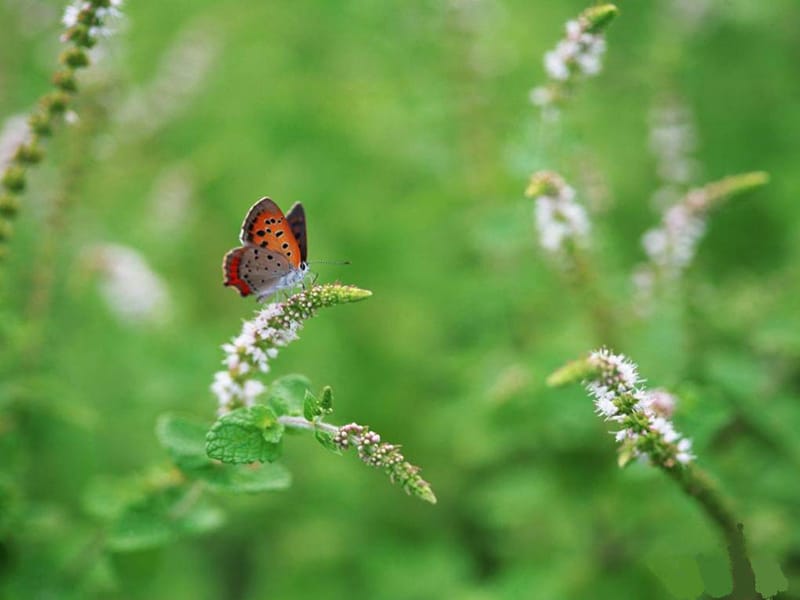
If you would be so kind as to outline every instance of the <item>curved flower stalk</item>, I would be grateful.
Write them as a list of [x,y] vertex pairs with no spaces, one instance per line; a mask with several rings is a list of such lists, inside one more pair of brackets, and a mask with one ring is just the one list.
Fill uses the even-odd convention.
[[533,173],[525,195],[535,200],[535,220],[541,246],[548,253],[562,258],[569,253],[571,247],[584,247],[588,245],[590,224],[585,208],[575,201],[575,191],[559,174],[549,171]]
[[548,382],[553,386],[570,380],[576,376],[583,380],[587,390],[594,400],[597,414],[606,420],[618,424],[619,429],[613,433],[617,442],[621,444],[619,462],[622,467],[635,458],[646,458],[665,468],[671,468],[691,462],[695,458],[691,453],[691,441],[677,432],[669,418],[674,410],[675,398],[662,389],[650,390],[643,387],[637,366],[623,355],[615,354],[604,348],[593,352],[585,359],[569,365],[553,374]]
[[288,429],[312,430],[324,435],[334,450],[345,451],[355,447],[360,459],[369,466],[383,470],[393,482],[399,485],[408,493],[434,505],[437,501],[430,484],[420,476],[420,468],[408,462],[400,451],[400,445],[384,442],[379,434],[371,430],[368,426],[352,423],[339,427],[323,422],[319,413],[310,419],[304,417],[290,416],[280,416],[277,421]]
[[305,291],[295,294],[284,301],[271,303],[257,313],[254,319],[244,323],[240,334],[222,347],[226,354],[224,361],[227,369],[217,372],[211,387],[219,402],[219,414],[224,414],[236,408],[252,406],[257,398],[265,389],[264,384],[255,378],[256,374],[269,372],[269,361],[277,356],[279,349],[298,338],[297,332],[301,329],[304,321],[315,315],[319,308],[357,301],[371,296],[371,292],[356,287],[337,284],[317,285]]
[[646,390],[636,365],[626,357],[603,348],[562,367],[550,375],[546,383],[551,386],[560,386],[581,381],[594,400],[597,413],[607,421],[617,423],[620,428],[613,433],[620,445],[619,466],[627,465],[634,457],[644,457],[671,477],[685,493],[697,502],[710,520],[718,527],[727,543],[733,586],[732,598],[743,599],[759,598],[755,586],[755,576],[748,555],[742,525],[737,518],[728,499],[721,494],[708,475],[696,466],[691,451],[691,441],[677,432],[669,419],[675,406],[675,398],[663,390]]
[[642,244],[649,259],[647,263],[639,266],[633,274],[634,283],[641,297],[649,298],[658,284],[677,280],[693,259],[698,245],[705,232],[708,215],[719,206],[732,196],[760,187],[768,183],[769,177],[765,172],[758,171],[728,177],[689,191],[682,200],[666,209],[659,226],[649,230],[642,236]]
[[582,12],[576,19],[568,21],[565,26],[565,36],[553,50],[547,52],[544,57],[544,65],[549,81],[545,84],[533,88],[530,94],[531,102],[542,109],[545,116],[558,117],[558,107],[569,95],[576,82],[583,77],[597,76],[602,68],[602,57],[606,49],[604,34],[606,28],[618,13],[618,9],[612,3],[589,8]]
[[354,446],[357,450],[359,458],[368,465],[377,468],[382,468],[389,476],[393,483],[397,483],[408,493],[431,503],[436,503],[436,498],[429,483],[419,476],[419,468],[406,461],[400,450],[400,446],[381,441],[381,436],[367,427],[355,423],[351,423],[339,428],[333,438],[334,444],[342,451]]
[[[110,20],[120,17],[122,0],[78,0],[66,7],[63,20],[66,29],[60,39],[69,45],[59,56],[60,68],[53,75],[54,90],[42,96],[28,120],[29,131],[21,137],[11,159],[3,168],[0,195],[0,244],[8,239],[12,230],[10,221],[18,210],[18,196],[25,190],[27,169],[43,159],[42,139],[51,135],[56,122],[62,119],[74,119],[75,115],[69,109],[77,90],[76,71],[89,65],[89,60],[86,50],[94,46],[100,38],[112,34],[108,24]],[[6,248],[0,245],[0,259],[7,252]]]

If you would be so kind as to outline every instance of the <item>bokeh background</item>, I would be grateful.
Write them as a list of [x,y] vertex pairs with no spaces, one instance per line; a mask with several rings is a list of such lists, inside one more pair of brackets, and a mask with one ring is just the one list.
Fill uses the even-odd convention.
[[[656,470],[640,464],[618,470],[613,440],[580,388],[548,390],[543,379],[560,364],[606,342],[632,356],[650,382],[681,394],[675,423],[694,440],[699,465],[714,475],[743,518],[763,586],[790,588],[779,597],[792,599],[800,588],[800,440],[800,268],[799,36],[800,6],[792,0],[619,1],[621,14],[609,29],[605,71],[582,85],[556,127],[544,128],[528,91],[545,79],[541,56],[563,36],[563,24],[587,6],[579,2],[460,0],[414,2],[177,0],[127,3],[117,34],[99,44],[94,66],[82,73],[77,122],[60,130],[26,192],[2,278],[2,528],[0,583],[5,597],[212,598],[680,598],[680,580],[698,573],[713,596],[725,593],[724,549],[698,508]],[[336,423],[357,420],[398,443],[433,486],[440,502],[434,507],[407,496],[353,456],[335,456],[304,436],[288,440],[283,461],[293,474],[293,487],[281,493],[215,498],[228,518],[215,532],[144,551],[102,554],[102,574],[75,560],[100,528],[83,506],[97,478],[135,476],[168,459],[153,434],[157,415],[174,410],[211,422],[216,406],[208,388],[226,342],[256,307],[221,285],[220,260],[234,244],[247,207],[268,194],[285,208],[298,199],[307,207],[311,260],[351,260],[351,266],[316,265],[320,281],[350,282],[375,292],[369,301],[320,313],[274,363],[274,375],[299,372],[336,391]],[[654,129],[664,117],[682,131],[685,187],[756,168],[771,173],[770,186],[732,202],[715,214],[686,280],[649,311],[638,311],[630,273],[644,258],[640,235],[659,221],[656,193],[668,179]],[[583,293],[538,249],[530,201],[522,195],[530,172],[544,167],[561,171],[591,210],[596,280],[619,317],[605,340],[591,321],[598,299]],[[24,114],[47,89],[58,52],[62,3],[49,0],[1,0],[0,116]]]

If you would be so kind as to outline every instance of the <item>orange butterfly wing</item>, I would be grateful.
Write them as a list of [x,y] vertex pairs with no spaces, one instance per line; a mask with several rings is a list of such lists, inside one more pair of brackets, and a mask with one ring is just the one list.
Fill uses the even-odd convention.
[[243,245],[248,245],[270,250],[276,253],[284,255],[290,264],[295,268],[299,268],[302,261],[301,250],[290,225],[280,208],[269,198],[264,197],[260,200],[250,209],[242,227],[240,238]]

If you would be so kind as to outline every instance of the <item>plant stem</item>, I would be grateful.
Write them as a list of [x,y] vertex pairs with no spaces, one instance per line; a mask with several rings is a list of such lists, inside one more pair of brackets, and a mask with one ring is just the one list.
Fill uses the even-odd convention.
[[732,594],[728,597],[732,600],[752,600],[761,598],[755,588],[755,575],[747,553],[742,524],[738,521],[727,499],[722,496],[706,473],[692,464],[681,467],[661,467],[685,492],[696,500],[709,518],[718,526],[725,539],[730,560],[733,588]]
[[597,273],[587,253],[575,247],[572,251],[572,256],[574,267],[572,282],[576,289],[584,294],[590,308],[592,324],[598,343],[610,347],[617,347],[617,323],[612,307],[598,283]]
[[204,490],[204,485],[202,481],[198,480],[191,484],[183,497],[174,505],[169,513],[170,519],[177,520],[185,516],[200,498]]
[[279,422],[289,429],[295,429],[315,431],[320,430],[330,434],[334,435],[338,432],[339,428],[333,425],[322,422],[315,422],[309,421],[303,417],[295,416],[282,416],[278,417],[278,422]]

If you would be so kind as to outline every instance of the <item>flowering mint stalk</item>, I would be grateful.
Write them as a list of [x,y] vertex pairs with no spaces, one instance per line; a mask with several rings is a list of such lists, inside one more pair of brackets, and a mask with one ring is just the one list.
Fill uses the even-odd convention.
[[525,193],[529,198],[534,198],[535,206],[535,218],[541,246],[549,254],[563,257],[570,252],[571,247],[585,247],[588,243],[590,224],[585,208],[575,201],[575,190],[565,182],[563,178],[555,172],[542,171],[533,174]]
[[285,301],[271,303],[257,313],[254,319],[243,324],[241,333],[228,344],[222,345],[226,355],[224,362],[226,369],[216,373],[211,389],[219,400],[219,414],[223,415],[237,408],[252,406],[257,398],[266,388],[262,382],[254,378],[257,372],[265,373],[269,372],[269,361],[277,356],[279,348],[287,345],[298,338],[297,332],[301,329],[304,321],[314,316],[319,308],[357,301],[370,297],[372,292],[355,287],[336,284],[317,285],[291,296]]
[[758,171],[728,177],[688,192],[682,200],[665,211],[660,225],[643,234],[642,243],[649,259],[648,263],[639,267],[634,273],[633,280],[640,292],[653,289],[659,282],[676,280],[690,263],[694,256],[699,242],[705,232],[707,218],[710,212],[732,196],[746,192],[764,185],[769,181],[768,173]]
[[548,382],[554,385],[570,380],[575,372],[582,378],[589,393],[594,399],[597,414],[619,425],[614,438],[621,444],[619,466],[627,465],[633,458],[644,457],[665,468],[671,468],[688,463],[695,458],[691,453],[691,441],[676,432],[669,418],[674,410],[675,398],[663,390],[648,390],[643,387],[636,365],[622,355],[615,355],[605,348],[591,353],[585,361],[569,365],[553,374]]
[[565,26],[566,36],[553,49],[544,55],[544,67],[549,79],[548,83],[536,87],[531,91],[530,98],[533,104],[539,106],[545,114],[555,117],[558,115],[558,107],[569,95],[576,82],[582,77],[596,76],[601,70],[602,66],[601,58],[606,48],[603,32],[618,13],[618,9],[612,4],[606,4],[585,9],[576,19],[568,21]]
[[547,381],[548,385],[559,386],[582,381],[594,400],[596,412],[606,420],[619,424],[619,429],[614,434],[617,442],[621,443],[619,465],[624,466],[637,456],[648,459],[675,480],[684,492],[696,500],[709,518],[718,526],[726,541],[731,565],[733,592],[730,598],[753,599],[758,597],[755,587],[755,577],[747,552],[742,526],[736,517],[728,501],[714,485],[708,475],[694,465],[695,456],[691,454],[691,441],[677,432],[669,419],[674,409],[675,401],[673,396],[662,390],[648,390],[644,387],[636,365],[623,355],[614,354],[606,348],[591,353],[585,358],[571,362],[551,374]]
[[366,464],[376,468],[382,468],[389,476],[391,481],[398,484],[408,493],[431,503],[436,503],[436,498],[429,483],[423,479],[419,474],[420,469],[406,461],[398,445],[382,442],[380,435],[372,431],[368,427],[352,423],[339,428],[333,439],[334,444],[343,451],[355,445],[359,458]]
[[325,423],[320,419],[309,420],[303,417],[289,416],[280,416],[277,421],[287,428],[313,430],[326,436],[334,448],[342,452],[355,447],[360,459],[367,465],[381,469],[387,474],[392,482],[398,484],[409,494],[433,504],[438,501],[429,483],[420,476],[420,468],[408,462],[400,451],[400,446],[382,441],[380,435],[363,425],[352,423],[339,427]]
[[[62,41],[70,45],[59,55],[60,68],[54,74],[52,79],[55,89],[41,97],[37,106],[28,119],[29,130],[17,146],[10,161],[4,166],[0,182],[0,244],[9,238],[12,230],[10,221],[18,210],[18,197],[26,188],[26,172],[29,167],[41,161],[44,156],[41,139],[51,135],[55,121],[72,115],[68,110],[77,89],[76,71],[89,65],[89,60],[86,50],[96,44],[98,38],[109,35],[110,31],[106,26],[109,19],[119,17],[122,0],[78,0],[66,8],[63,20],[66,30],[61,37]],[[0,259],[6,254],[7,249],[0,245]]]

